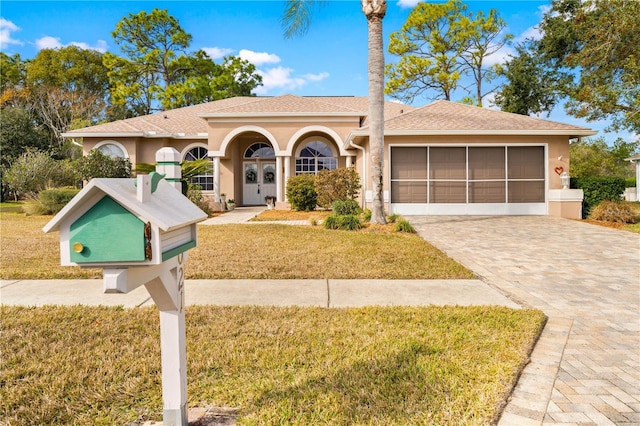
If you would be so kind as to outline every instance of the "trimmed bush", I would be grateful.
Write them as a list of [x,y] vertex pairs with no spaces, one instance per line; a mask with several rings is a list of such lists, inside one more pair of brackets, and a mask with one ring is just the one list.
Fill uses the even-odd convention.
[[325,229],[354,230],[358,230],[362,228],[362,223],[359,217],[351,214],[347,215],[341,215],[333,214],[325,218],[324,222],[323,222]]
[[396,222],[400,217],[400,215],[396,214],[392,214],[387,217],[387,221],[390,223],[396,223]]
[[394,226],[394,230],[397,232],[413,233],[417,233],[414,227],[405,219],[401,219],[396,222]]
[[372,213],[370,209],[366,208],[363,213],[363,220],[366,222],[370,222],[371,220]]
[[631,205],[618,201],[611,201],[605,200],[593,208],[589,217],[589,219],[601,221],[620,223],[631,224],[638,222],[638,217],[635,211]]
[[331,208],[334,202],[338,200],[355,199],[358,195],[361,188],[359,176],[354,166],[347,168],[340,168],[333,170],[323,170],[319,172],[315,179],[318,205],[324,208]]
[[612,201],[620,201],[625,189],[626,183],[624,178],[614,177],[586,177],[582,178],[571,178],[571,188],[582,189],[584,193],[583,210],[583,218],[588,217],[592,209],[601,202],[605,200]]
[[334,214],[339,215],[357,215],[361,213],[361,209],[357,201],[350,199],[344,199],[342,200],[335,200],[332,204],[332,210]]
[[199,185],[182,181],[183,187],[186,182],[187,186],[186,197],[194,204],[209,216],[210,216],[212,212],[212,208],[207,199],[203,196],[201,188]]
[[286,192],[288,201],[291,203],[292,210],[299,211],[310,211],[315,210],[317,203],[317,194],[315,188],[315,176],[308,174],[294,176],[289,178],[287,182]]
[[40,191],[38,199],[41,205],[45,208],[48,213],[46,214],[56,214],[80,191],[75,188],[56,188]]

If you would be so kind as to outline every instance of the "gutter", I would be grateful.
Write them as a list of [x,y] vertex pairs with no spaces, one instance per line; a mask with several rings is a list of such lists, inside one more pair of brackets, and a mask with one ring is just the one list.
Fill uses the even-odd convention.
[[366,175],[367,166],[366,155],[366,151],[364,147],[357,145],[353,142],[353,138],[349,137],[349,147],[356,148],[362,152],[363,160],[362,180],[365,182],[361,195],[361,207],[364,211],[366,201],[365,197],[366,191],[367,173]]

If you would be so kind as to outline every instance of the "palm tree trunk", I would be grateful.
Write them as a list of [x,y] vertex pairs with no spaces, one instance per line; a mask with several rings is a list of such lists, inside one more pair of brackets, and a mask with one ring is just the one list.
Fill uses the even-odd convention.
[[384,52],[382,34],[382,21],[386,12],[386,0],[361,0],[363,9],[368,21],[368,74],[369,108],[369,143],[371,155],[371,172],[373,196],[371,222],[378,224],[386,224],[386,217],[384,209],[383,188],[384,135]]

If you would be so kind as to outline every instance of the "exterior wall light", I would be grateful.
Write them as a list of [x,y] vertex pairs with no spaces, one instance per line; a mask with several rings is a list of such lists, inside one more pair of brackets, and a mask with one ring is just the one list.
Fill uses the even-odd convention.
[[568,189],[568,188],[570,184],[570,177],[568,173],[567,172],[563,172],[560,176],[561,183],[563,187],[563,189]]

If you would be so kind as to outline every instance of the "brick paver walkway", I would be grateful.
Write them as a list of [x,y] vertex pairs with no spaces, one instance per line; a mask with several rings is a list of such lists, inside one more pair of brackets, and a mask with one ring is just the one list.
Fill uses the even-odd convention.
[[640,425],[640,235],[569,220],[549,217],[454,217],[410,217],[421,236],[472,270],[488,283],[523,305],[542,309],[549,317],[549,321],[500,421],[500,425]]

